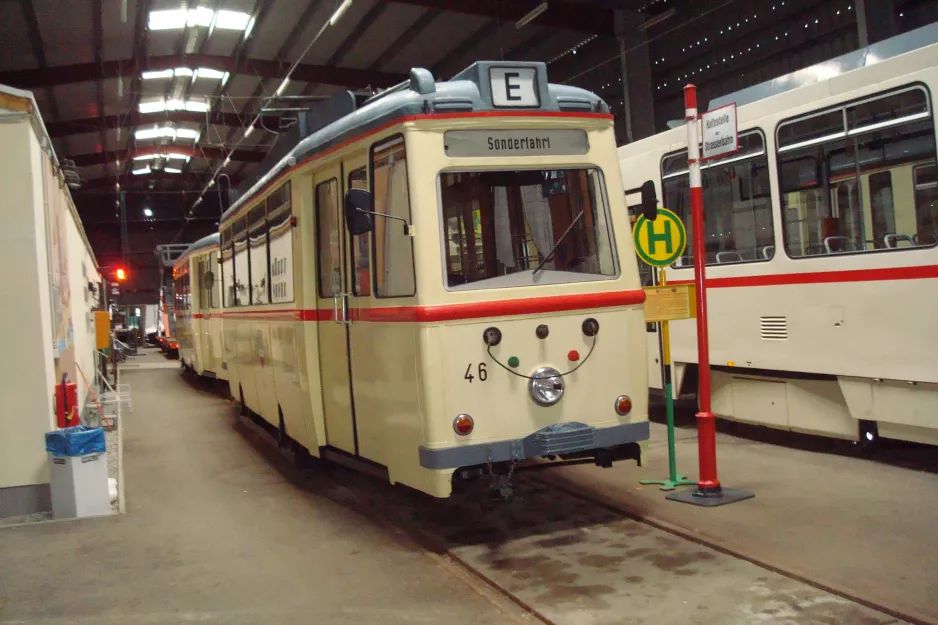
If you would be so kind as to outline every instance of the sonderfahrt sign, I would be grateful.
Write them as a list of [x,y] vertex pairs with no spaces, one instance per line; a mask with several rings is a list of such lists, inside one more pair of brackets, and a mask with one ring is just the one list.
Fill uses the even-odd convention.
[[701,118],[703,150],[701,155],[704,160],[725,156],[738,151],[737,109],[736,104],[730,104],[702,114]]

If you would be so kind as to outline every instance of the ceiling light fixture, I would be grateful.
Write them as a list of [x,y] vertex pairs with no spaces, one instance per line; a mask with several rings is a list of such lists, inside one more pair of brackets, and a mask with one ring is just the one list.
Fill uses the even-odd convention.
[[251,16],[247,13],[239,11],[223,10],[219,10],[215,16],[215,27],[220,29],[245,31],[251,21]]
[[517,21],[515,25],[516,30],[519,30],[548,10],[548,2],[543,2],[530,11]]
[[151,170],[149,166],[140,169],[132,170],[133,175],[140,175],[147,174],[151,173]]
[[165,167],[163,170],[164,172],[174,174],[180,174],[182,173],[181,169],[168,167]]
[[338,21],[350,7],[352,4],[352,0],[344,0],[341,5],[337,8],[329,20],[329,25],[334,26]]

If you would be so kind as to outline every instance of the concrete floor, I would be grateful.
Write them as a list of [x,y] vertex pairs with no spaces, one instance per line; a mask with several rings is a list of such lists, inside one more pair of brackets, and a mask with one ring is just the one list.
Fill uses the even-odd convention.
[[127,514],[114,517],[0,529],[0,622],[11,624],[73,624],[252,623],[493,623],[515,622],[519,611],[469,584],[400,534],[362,518],[333,499],[290,483],[236,428],[228,404],[216,396],[190,388],[177,370],[125,371],[120,381],[131,383],[134,412],[124,416],[125,467]]
[[[570,467],[540,474],[548,481],[603,500],[617,508],[753,560],[863,602],[889,608],[891,612],[915,622],[938,623],[938,531],[934,530],[938,513],[938,457],[933,448],[908,444],[887,443],[867,459],[846,453],[846,443],[730,425],[722,428],[741,435],[719,434],[717,448],[719,477],[725,487],[755,491],[756,498],[716,508],[703,508],[666,500],[657,486],[640,486],[638,479],[660,479],[668,477],[666,427],[653,423],[648,464],[639,470],[629,463],[606,469],[589,466]],[[697,441],[692,414],[676,432],[678,471],[697,479]]]

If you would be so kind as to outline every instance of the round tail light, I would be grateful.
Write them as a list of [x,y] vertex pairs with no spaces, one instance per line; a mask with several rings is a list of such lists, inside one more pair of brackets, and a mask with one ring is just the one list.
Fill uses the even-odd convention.
[[623,395],[618,397],[615,403],[615,407],[616,411],[619,415],[624,416],[629,414],[632,408],[632,401],[627,395]]
[[459,435],[464,436],[470,434],[474,427],[473,419],[468,414],[460,414],[455,419],[453,425],[454,431]]

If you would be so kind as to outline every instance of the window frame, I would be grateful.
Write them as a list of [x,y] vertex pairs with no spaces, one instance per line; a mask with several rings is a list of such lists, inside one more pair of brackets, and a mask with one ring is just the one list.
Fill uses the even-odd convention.
[[[789,250],[782,198],[783,191],[782,164],[780,156],[784,153],[865,134],[926,120],[931,122],[935,148],[934,159],[938,166],[938,124],[935,123],[932,93],[926,84],[920,81],[914,82],[869,94],[806,113],[781,119],[776,124],[774,133],[775,139],[775,172],[778,191],[778,207],[782,230],[782,247],[787,258],[795,261],[839,258],[863,255],[928,250],[938,246],[938,236],[935,243],[927,245],[849,251],[845,250],[830,254],[793,256]],[[919,91],[924,94],[926,109],[924,116],[919,113],[895,121],[896,123],[884,125],[874,124],[851,129],[846,111],[850,108],[910,91]],[[842,111],[843,131],[836,135],[831,135],[782,147],[778,140],[779,131],[783,126],[833,112],[838,110]],[[928,163],[909,164],[912,169]],[[862,187],[862,179],[851,178]],[[914,194],[914,176],[912,189]],[[776,256],[778,248],[776,244]]]
[[[765,158],[765,165],[769,180],[768,190],[769,210],[772,221],[772,247],[777,250],[776,213],[772,190],[772,168],[769,156],[769,148],[767,140],[767,133],[758,125],[738,132],[738,137],[753,135],[757,136],[761,139],[762,145],[761,151],[740,156],[736,153],[722,159],[718,158],[701,162],[701,179],[703,179],[704,172],[714,167],[727,165],[761,157]],[[663,202],[666,195],[665,183],[670,180],[685,176],[689,177],[689,168],[665,174],[664,169],[665,162],[670,158],[680,155],[687,156],[687,148],[666,153],[661,157],[659,165],[659,183]],[[722,263],[710,263],[705,261],[705,267],[737,266],[772,262],[777,256],[776,250],[771,258],[758,258]],[[684,265],[677,265],[673,264],[667,268],[675,271],[695,269],[695,263]],[[754,198],[750,184],[750,201]],[[685,223],[685,229],[690,232],[690,227]],[[692,211],[689,215],[692,224],[693,216]]]
[[[267,235],[268,249],[267,260],[270,283],[269,296],[271,304],[278,305],[293,303],[296,301],[295,284],[295,276],[293,272],[293,267],[295,252],[292,239],[294,228],[291,221],[293,217],[291,197],[287,201],[282,203],[277,207],[267,211]],[[272,239],[270,233],[275,226],[288,228],[286,236],[290,237],[290,257],[284,261],[290,264],[291,292],[291,299],[274,302],[273,279],[274,275],[273,258],[271,251]]]
[[[375,171],[375,151],[389,147],[399,142],[404,148],[407,177],[407,193],[408,199],[406,220],[408,224],[413,224],[412,195],[410,187],[409,152],[405,135],[401,131],[384,138],[373,142],[369,145],[368,172],[368,182],[371,193],[371,211],[375,213],[375,200],[376,194],[374,181]],[[415,246],[411,239],[411,269],[414,287],[412,294],[400,295],[387,295],[379,294],[377,283],[377,238],[375,231],[379,219],[388,219],[377,215],[372,215],[373,219],[371,242],[371,259],[373,263],[370,273],[372,292],[371,296],[377,299],[400,299],[416,297],[418,293],[415,254]]]
[[[239,242],[239,237],[244,239],[245,247],[244,252],[247,256],[245,264],[248,269],[248,288],[250,287],[250,269],[249,246],[249,238],[247,228],[247,215],[244,214],[233,221],[231,232],[232,264],[232,272],[234,283],[234,307],[246,307],[250,306],[250,291],[248,290],[247,297],[248,302],[242,302],[237,289],[239,278],[237,268],[237,245]],[[241,225],[240,229],[236,226]]]

